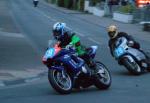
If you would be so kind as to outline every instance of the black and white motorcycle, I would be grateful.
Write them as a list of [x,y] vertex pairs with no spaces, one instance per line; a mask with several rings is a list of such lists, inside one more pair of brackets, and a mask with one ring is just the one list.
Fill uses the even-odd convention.
[[139,75],[144,72],[144,71],[149,69],[150,67],[146,61],[147,61],[147,59],[143,52],[135,48],[133,48],[129,45],[132,45],[132,42],[129,42],[125,37],[121,37],[121,39],[120,37],[116,43],[116,47],[113,53],[114,53],[115,58],[117,59],[119,64],[122,65],[124,65],[127,69],[127,70],[133,74],[138,75]]

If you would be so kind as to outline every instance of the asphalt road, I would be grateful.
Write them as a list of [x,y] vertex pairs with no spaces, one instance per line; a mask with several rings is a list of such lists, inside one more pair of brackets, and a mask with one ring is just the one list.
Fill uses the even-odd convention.
[[[109,90],[103,91],[99,91],[94,87],[87,89],[79,91],[75,91],[71,94],[67,95],[60,95],[55,92],[51,87],[48,82],[46,76],[35,82],[14,86],[9,87],[0,89],[0,103],[58,103],[70,103],[68,102],[75,103],[101,103],[99,102],[106,103],[111,103],[109,102],[117,103],[115,102],[122,103],[149,103],[150,89],[149,90],[150,85],[149,80],[150,74],[146,73],[140,76],[133,76],[129,74],[125,68],[118,65],[117,63],[110,55],[107,43],[108,42],[108,38],[106,34],[106,28],[95,25],[76,17],[76,15],[84,15],[77,12],[63,12],[50,6],[45,3],[41,2],[38,8],[34,8],[31,0],[8,0],[5,1],[8,5],[11,17],[15,23],[17,30],[24,36],[25,40],[32,48],[32,53],[28,53],[34,58],[29,59],[32,65],[32,60],[36,60],[32,66],[33,67],[39,65],[40,58],[44,53],[45,49],[47,46],[48,40],[52,40],[51,29],[53,24],[58,21],[66,22],[70,28],[71,27],[76,32],[78,36],[80,36],[83,43],[88,46],[93,45],[98,45],[99,49],[97,53],[97,58],[104,63],[108,67],[111,72],[112,76],[112,84]],[[137,38],[145,50],[149,48],[149,41],[145,41],[141,34],[141,39]],[[33,51],[37,53],[37,55],[34,55]],[[10,27],[6,26],[6,31],[8,27]],[[23,38],[17,38],[20,40]],[[29,58],[25,58],[26,61]]]

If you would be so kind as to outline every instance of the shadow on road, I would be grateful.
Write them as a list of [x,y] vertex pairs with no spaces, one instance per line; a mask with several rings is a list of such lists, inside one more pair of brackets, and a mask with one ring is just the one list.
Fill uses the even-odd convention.
[[[98,92],[101,92],[101,93],[104,92],[104,91],[107,92],[109,89],[108,90],[99,90],[99,89],[97,89],[96,87],[93,86],[88,88],[82,88],[82,89],[73,89],[72,92],[70,94],[67,94],[67,95],[78,95],[79,94],[83,95],[83,94],[88,94],[88,93],[96,93],[97,92],[98,93]],[[55,90],[52,89],[51,91],[49,91],[50,95],[53,95],[56,96],[56,95],[60,95],[61,96],[62,95],[56,92]],[[65,95],[66,95],[66,94]]]

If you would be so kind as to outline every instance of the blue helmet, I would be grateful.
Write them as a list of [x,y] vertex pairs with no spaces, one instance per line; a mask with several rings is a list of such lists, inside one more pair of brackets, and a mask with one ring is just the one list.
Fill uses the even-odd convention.
[[65,32],[66,24],[64,23],[58,22],[54,24],[53,27],[53,35],[56,40],[61,40],[59,39],[63,38]]

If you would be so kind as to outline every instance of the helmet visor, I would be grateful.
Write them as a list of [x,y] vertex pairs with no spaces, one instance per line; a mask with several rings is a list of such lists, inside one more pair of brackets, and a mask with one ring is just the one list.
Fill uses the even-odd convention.
[[109,37],[112,38],[113,38],[116,32],[117,31],[110,31],[112,32],[108,32]]
[[55,38],[55,39],[59,40],[61,36],[61,31],[59,30],[53,30],[53,34]]

